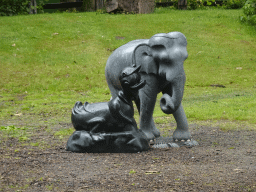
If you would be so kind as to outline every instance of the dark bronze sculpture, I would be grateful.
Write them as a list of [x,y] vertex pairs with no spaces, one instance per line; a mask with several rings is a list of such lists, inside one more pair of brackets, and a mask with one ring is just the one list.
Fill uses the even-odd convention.
[[[183,63],[188,56],[186,47],[187,43],[185,36],[179,32],[157,34],[148,39],[134,40],[116,49],[109,58],[107,62],[105,71],[106,79],[112,95],[112,99],[108,102],[90,104],[87,102],[84,104],[77,102],[72,111],[72,121],[73,125],[76,130],[69,139],[67,145],[67,150],[75,152],[135,152],[144,151],[149,149],[149,141],[156,138],[154,148],[178,147],[184,145],[190,147],[198,145],[197,141],[191,140],[191,135],[188,129],[187,119],[181,103],[186,79]],[[177,127],[172,137],[166,138],[160,137],[160,132],[156,127],[152,117],[158,92],[163,93],[160,103],[161,108],[164,113],[173,115],[177,123]],[[133,99],[135,102],[140,114],[140,129],[138,130],[134,117]]]
[[134,115],[134,110],[132,101],[138,96],[138,90],[145,86],[146,82],[141,80],[140,74],[138,73],[140,66],[136,68],[130,67],[125,68],[119,75],[119,81],[122,88],[118,93],[117,97],[108,102],[90,104],[86,102],[84,105],[80,102],[76,103],[73,109],[71,118],[73,126],[76,130],[69,139],[67,145],[67,150],[75,152],[136,152],[148,150],[149,146],[148,141],[144,133],[137,129],[137,125],[133,117]]
[[118,92],[122,89],[118,76],[123,69],[129,66],[132,67],[141,66],[140,73],[142,79],[146,81],[146,85],[141,89],[139,91],[139,96],[134,100],[140,113],[140,130],[144,132],[149,140],[159,137],[160,133],[155,125],[152,117],[158,92],[163,93],[160,103],[161,108],[164,113],[173,115],[177,123],[177,127],[173,135],[174,140],[187,140],[191,139],[191,135],[188,129],[188,125],[186,116],[181,103],[183,96],[184,87],[186,78],[183,67],[183,63],[188,56],[186,47],[187,43],[185,36],[179,32],[172,32],[170,33],[161,33],[153,36],[149,39],[134,40],[116,49],[109,58],[106,65],[105,74],[113,98],[117,98]]

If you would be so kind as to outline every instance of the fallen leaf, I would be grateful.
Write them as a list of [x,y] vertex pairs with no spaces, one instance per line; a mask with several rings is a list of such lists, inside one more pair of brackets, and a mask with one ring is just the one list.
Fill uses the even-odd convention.
[[89,186],[82,186],[81,189],[85,188],[89,188]]
[[17,116],[21,116],[23,114],[21,113],[18,113],[13,115]]
[[236,67],[237,70],[242,70],[242,67]]
[[235,173],[243,173],[244,172],[243,169],[241,169],[237,168],[237,169],[232,170],[237,172]]
[[14,47],[17,45],[15,43],[11,45]]
[[159,174],[161,172],[159,171],[146,171],[145,174]]

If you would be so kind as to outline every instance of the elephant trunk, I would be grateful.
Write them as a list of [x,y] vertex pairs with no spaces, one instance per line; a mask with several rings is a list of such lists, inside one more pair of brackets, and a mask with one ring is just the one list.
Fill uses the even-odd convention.
[[160,100],[160,106],[162,110],[165,114],[173,114],[179,107],[181,103],[183,96],[184,87],[185,81],[185,75],[181,75],[173,80],[173,82],[169,83],[163,91],[163,95]]

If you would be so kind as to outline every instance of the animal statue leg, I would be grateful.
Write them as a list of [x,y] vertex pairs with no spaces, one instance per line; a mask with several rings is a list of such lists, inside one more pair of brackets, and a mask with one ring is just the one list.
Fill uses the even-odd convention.
[[188,124],[187,119],[182,105],[181,103],[179,107],[173,114],[173,115],[176,121],[177,125],[177,127],[173,134],[173,139],[176,140],[186,140],[191,139],[191,135],[188,129]]
[[140,130],[144,132],[148,139],[149,140],[153,139],[160,136],[160,132],[159,131],[156,127],[153,120],[153,113],[157,96],[158,92],[158,80],[155,75],[142,73],[141,76],[143,80],[146,80],[146,84],[139,92],[139,99],[136,100],[136,104],[140,114]]

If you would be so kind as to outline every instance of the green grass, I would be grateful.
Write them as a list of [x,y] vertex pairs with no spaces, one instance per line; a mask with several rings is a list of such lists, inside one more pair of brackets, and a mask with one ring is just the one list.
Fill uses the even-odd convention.
[[71,134],[75,131],[74,130],[73,128],[68,128],[70,129],[61,129],[61,130],[54,133],[54,136],[58,136],[61,140],[63,137],[64,136],[68,136],[73,135]]
[[[216,9],[210,10],[183,11],[164,9],[157,9],[155,14],[135,15],[123,15],[97,14],[93,12],[83,13],[64,13],[31,15],[0,18],[0,117],[1,123],[6,124],[8,119],[15,119],[17,114],[22,114],[21,118],[25,116],[35,122],[49,123],[61,121],[70,116],[70,111],[76,101],[100,102],[108,101],[111,96],[104,75],[105,64],[112,51],[122,45],[132,40],[137,39],[149,38],[156,33],[165,33],[173,31],[180,31],[187,37],[189,58],[183,63],[187,78],[183,103],[189,121],[209,121],[221,120],[247,122],[255,127],[256,119],[256,31],[254,27],[241,24],[238,19],[243,10],[220,10]],[[154,115],[156,123],[167,123],[175,119],[161,112],[158,101]],[[214,84],[223,85],[227,88],[210,87]],[[48,118],[48,122],[39,116]],[[120,40],[115,36],[125,37]],[[138,121],[138,112],[135,117]]]
[[[0,129],[1,133],[2,131],[1,137],[6,139],[13,138],[19,138],[17,139],[21,142],[29,140],[29,136],[31,135],[27,130],[29,129],[25,127],[16,127],[13,125],[11,126],[1,126]],[[1,140],[0,142],[1,144]]]

